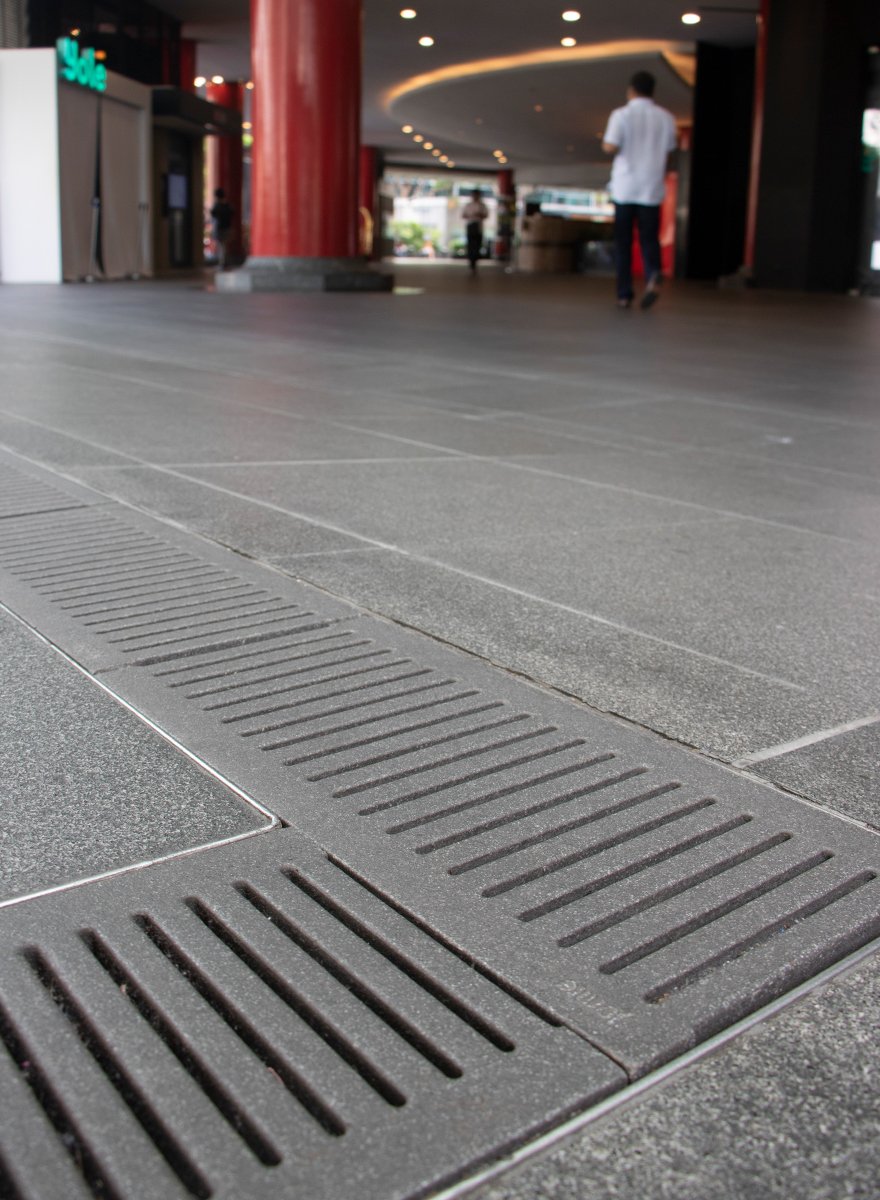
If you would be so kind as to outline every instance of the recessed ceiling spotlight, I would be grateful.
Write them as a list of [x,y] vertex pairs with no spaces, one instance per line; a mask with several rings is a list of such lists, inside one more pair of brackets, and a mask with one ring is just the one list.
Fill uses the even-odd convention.
[[453,160],[449,160],[445,165],[449,168],[454,168],[456,164]]
[[533,105],[533,111],[537,113],[543,112],[543,105],[539,104]]
[[499,158],[503,157],[503,151],[501,150],[495,150],[492,152],[494,157]]
[[248,121],[244,121],[242,124],[242,129],[248,131],[253,128],[252,122]]
[[429,47],[434,45],[434,41],[433,37],[429,36],[424,36],[419,39],[419,45],[425,47]]
[[254,88],[254,83],[253,81],[250,81],[246,82],[245,87],[248,90],[253,90]]
[[435,157],[440,158],[441,154],[440,150],[435,148],[432,152],[432,156]]
[[413,138],[414,142],[418,143],[422,143],[426,139],[424,139],[423,135],[417,134]]
[[69,34],[73,37],[79,37],[81,32],[81,28],[72,28]]
[[224,77],[221,75],[216,75],[210,78],[213,84],[219,85],[224,83]]
[[408,20],[416,18],[417,14],[416,10],[409,8],[404,8],[400,13],[401,18]]
[[409,134],[413,133],[413,127],[410,125],[404,125],[401,130],[405,134]]
[[561,40],[561,44],[563,47],[570,48],[576,46],[577,42],[575,38],[571,37],[563,37]]
[[562,13],[562,19],[567,22],[575,22],[581,19],[581,13],[576,10],[567,10]]
[[509,160],[505,157],[503,156],[498,159],[499,164],[506,164]]
[[425,141],[423,147],[424,149],[428,150],[432,150],[434,147],[433,143],[429,142],[430,141]]
[[201,76],[196,76],[193,83],[196,88],[204,87],[207,81],[205,77]]
[[701,17],[699,13],[693,12],[687,12],[682,15],[681,22],[687,25],[695,25],[701,22]]
[[445,163],[443,164],[448,164],[449,161],[448,156],[444,155],[440,155],[440,162]]

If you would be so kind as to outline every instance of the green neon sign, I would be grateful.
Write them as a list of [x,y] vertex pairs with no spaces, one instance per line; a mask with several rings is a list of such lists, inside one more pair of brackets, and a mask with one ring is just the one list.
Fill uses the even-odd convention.
[[75,38],[66,37],[58,40],[57,45],[60,76],[70,82],[100,92],[106,91],[107,83],[107,68],[96,60],[96,51],[92,48],[81,49]]

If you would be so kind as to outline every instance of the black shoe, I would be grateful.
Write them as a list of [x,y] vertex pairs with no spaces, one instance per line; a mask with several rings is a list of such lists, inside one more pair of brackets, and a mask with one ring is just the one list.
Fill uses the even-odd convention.
[[641,310],[646,310],[653,306],[659,298],[660,294],[658,284],[658,279],[655,277],[648,282],[640,303]]

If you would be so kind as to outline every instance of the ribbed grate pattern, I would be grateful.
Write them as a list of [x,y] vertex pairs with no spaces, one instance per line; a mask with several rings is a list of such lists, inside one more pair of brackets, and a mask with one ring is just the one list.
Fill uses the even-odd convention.
[[[332,852],[341,867],[396,901],[472,958],[569,1021],[639,1074],[880,935],[877,840],[835,819],[434,644],[142,517],[94,507],[0,523],[0,564],[23,606],[33,605],[59,642],[99,667],[122,694],[256,798]],[[188,911],[242,969],[253,969],[248,951],[214,910],[197,905]],[[354,1055],[348,1067],[392,1109],[403,1094]]]
[[[335,1200],[343,1194],[380,1198],[422,1181],[406,1143],[422,1147],[429,1178],[460,1165],[459,1135],[436,1137],[436,1119],[474,1122],[490,1140],[498,1137],[493,1090],[510,1086],[526,1070],[532,1087],[517,1103],[543,1121],[543,1091],[560,1110],[585,1095],[623,1081],[618,1072],[577,1038],[542,1022],[315,853],[298,851],[292,834],[269,838],[276,853],[270,866],[255,866],[252,846],[226,853],[224,878],[199,879],[198,870],[163,867],[164,887],[117,880],[110,912],[90,913],[85,897],[45,902],[54,919],[5,935],[0,990],[0,1080],[35,1142],[19,1146],[0,1137],[5,1197],[60,1195],[124,1198],[305,1195]],[[33,1145],[44,1154],[36,1176],[28,1161]]]
[[0,473],[0,521],[10,518],[30,514],[49,513],[82,507],[83,502],[43,481],[4,465]]

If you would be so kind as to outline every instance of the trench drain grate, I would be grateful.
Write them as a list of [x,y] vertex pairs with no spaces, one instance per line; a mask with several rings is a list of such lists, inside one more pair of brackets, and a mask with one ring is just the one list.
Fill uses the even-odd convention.
[[9,605],[126,699],[240,787],[324,848],[339,875],[401,913],[621,1063],[632,1079],[661,1065],[880,936],[878,838],[835,817],[524,683],[191,537],[128,511],[88,508],[5,520],[0,528],[0,568]]

